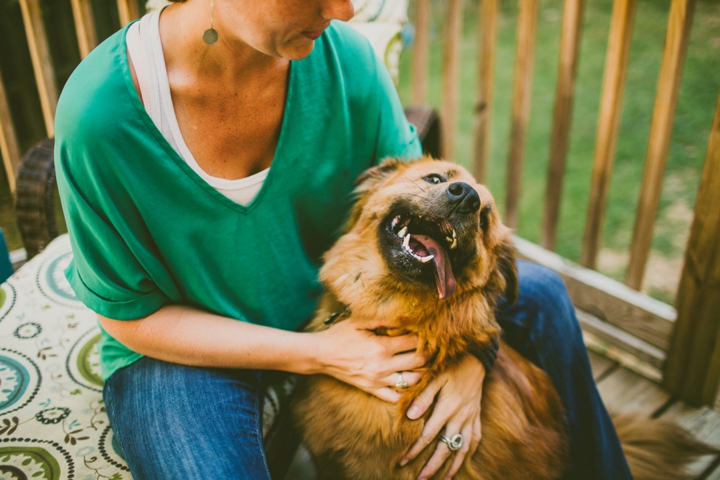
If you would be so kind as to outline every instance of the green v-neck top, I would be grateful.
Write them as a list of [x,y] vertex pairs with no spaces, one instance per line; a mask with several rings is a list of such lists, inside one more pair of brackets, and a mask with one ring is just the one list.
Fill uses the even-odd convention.
[[[267,178],[255,199],[247,206],[238,205],[207,184],[179,157],[150,119],[134,87],[128,66],[124,28],[101,44],[77,67],[64,88],[57,107],[55,156],[58,185],[74,256],[65,273],[78,299],[100,315],[117,320],[141,319],[167,304],[188,305],[234,319],[286,330],[295,329],[311,315],[322,289],[317,276],[322,255],[336,239],[351,205],[354,181],[362,171],[389,156],[416,158],[422,152],[415,130],[407,123],[392,81],[366,39],[346,25],[334,22],[318,39],[310,56],[290,64],[288,91],[279,141]],[[98,347],[103,378],[142,357],[104,332]]]

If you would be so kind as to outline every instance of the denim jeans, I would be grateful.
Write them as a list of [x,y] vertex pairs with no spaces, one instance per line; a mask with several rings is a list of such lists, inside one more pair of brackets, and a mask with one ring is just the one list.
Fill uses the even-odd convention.
[[[262,444],[260,404],[263,389],[261,372],[237,370],[196,368],[167,363],[145,357],[112,375],[105,384],[104,396],[110,421],[135,480],[158,480],[183,478],[270,479]],[[507,343],[550,375],[563,401],[566,411],[572,466],[565,479],[632,479],[614,428],[596,388],[579,326],[562,280],[551,270],[526,262],[518,262],[520,281],[519,301],[513,306],[500,304],[497,315]]]
[[530,262],[519,261],[518,266],[520,285],[520,294],[516,303],[511,306],[501,301],[496,312],[497,320],[502,328],[505,341],[525,357],[542,369],[549,375],[563,402],[566,413],[566,424],[570,442],[571,468],[563,478],[569,480],[632,479],[628,466],[614,427],[601,399],[592,375],[588,354],[582,338],[582,333],[564,283],[554,271]]

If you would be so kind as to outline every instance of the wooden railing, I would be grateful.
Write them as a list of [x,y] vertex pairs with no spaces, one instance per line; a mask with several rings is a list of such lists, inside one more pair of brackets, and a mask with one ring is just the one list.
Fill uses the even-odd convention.
[[[59,94],[44,23],[41,12],[39,0],[19,0],[34,76],[37,86],[45,129],[48,137],[54,137],[54,116]],[[21,156],[6,94],[2,84],[3,72],[0,72],[0,148],[11,191],[15,192],[15,181]],[[80,54],[83,59],[98,43],[90,0],[71,0],[71,4]],[[138,17],[138,2],[134,0],[116,0],[121,26]]]
[[15,130],[13,123],[1,72],[0,73],[0,153],[3,159],[3,164],[6,171],[11,192],[15,193],[16,175],[20,162],[20,151]]
[[[585,0],[564,0],[558,72],[545,201],[540,242],[543,248],[518,239],[520,254],[556,269],[565,279],[585,330],[650,365],[649,376],[657,376],[671,391],[692,402],[714,404],[720,378],[720,247],[720,98],[708,152],[677,301],[678,310],[637,292],[645,273],[667,159],[674,116],[696,0],[672,0],[641,189],[625,286],[593,271],[597,264],[603,223],[620,121],[637,0],[615,0],[611,20],[595,144],[594,163],[580,265],[573,265],[551,252],[555,248],[562,188],[568,148]],[[518,0],[516,51],[504,221],[511,226],[516,225],[528,121],[539,0]],[[485,180],[488,160],[499,0],[478,0],[478,40],[479,68],[475,117],[474,174]],[[454,157],[458,60],[458,33],[460,0],[447,1],[441,113],[444,124],[444,156]],[[429,0],[417,0],[413,76],[413,102],[425,101],[429,26]]]
[[[636,368],[690,402],[715,404],[720,376],[720,211],[720,98],[715,116],[677,300],[677,309],[637,292],[645,272],[660,195],[695,4],[695,0],[672,0],[657,90],[629,264],[625,284],[613,281],[593,270],[597,265],[603,222],[618,135],[637,0],[614,0],[597,125],[589,204],[579,266],[571,263],[552,252],[555,248],[563,180],[565,175],[585,4],[585,0],[564,0],[560,37],[558,73],[550,145],[546,192],[539,246],[518,238],[520,254],[557,270],[565,280],[585,331],[640,363]],[[441,116],[444,132],[443,153],[453,159],[456,144],[461,38],[464,2],[478,1],[478,70],[476,92],[473,168],[478,180],[486,180],[490,145],[500,0],[446,0],[443,57]],[[510,138],[507,160],[507,183],[504,207],[506,223],[516,225],[530,109],[539,0],[518,0],[517,33]],[[38,0],[19,0],[47,135],[53,136],[53,119],[58,93]],[[424,103],[428,91],[427,74],[430,46],[431,0],[414,0],[416,35],[414,41],[411,96],[413,103]],[[12,191],[21,153],[3,85],[0,71],[0,149]],[[71,0],[80,56],[86,56],[98,42],[89,0]],[[117,0],[121,25],[138,16],[138,3],[133,0]]]

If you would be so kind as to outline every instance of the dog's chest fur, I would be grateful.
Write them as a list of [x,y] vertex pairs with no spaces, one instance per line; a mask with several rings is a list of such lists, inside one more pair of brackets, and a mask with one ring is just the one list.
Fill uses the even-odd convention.
[[[348,312],[360,318],[381,320],[388,327],[386,333],[412,332],[419,336],[419,347],[433,355],[428,370],[419,384],[406,390],[398,405],[391,405],[369,394],[327,376],[314,376],[302,379],[293,407],[294,417],[322,479],[355,479],[360,480],[415,479],[437,447],[439,436],[414,460],[401,469],[396,465],[419,436],[430,411],[421,419],[410,421],[404,414],[414,398],[439,373],[490,344],[501,335],[493,314],[497,298],[504,293],[511,300],[518,294],[513,242],[493,208],[481,224],[477,212],[466,215],[465,229],[458,223],[458,251],[464,256],[453,267],[458,286],[452,295],[441,300],[437,297],[443,283],[434,284],[406,276],[381,253],[387,242],[399,241],[383,225],[396,214],[387,212],[387,204],[411,190],[408,202],[426,202],[431,197],[424,194],[445,185],[422,186],[426,176],[442,170],[447,178],[454,172],[455,180],[472,181],[456,165],[426,160],[414,164],[390,161],[372,169],[362,177],[359,190],[362,194],[353,211],[350,228],[326,254],[320,278],[326,290],[309,330],[328,328],[323,321],[335,313]],[[547,375],[501,342],[497,363],[484,381],[482,404],[482,440],[476,453],[465,461],[455,479],[553,479],[562,476],[567,448],[561,402]],[[482,192],[484,205],[492,205],[492,199],[483,186],[475,185],[476,190]],[[452,462],[447,461],[434,478],[444,478]],[[448,196],[443,194],[431,198],[442,199]]]
[[[496,332],[494,319],[486,302],[471,301],[473,296],[459,297],[446,301],[440,310],[419,310],[408,307],[403,315],[396,315],[397,332],[410,331],[417,333],[427,349],[436,353],[421,383],[407,390],[400,404],[393,405],[330,377],[316,376],[303,379],[294,404],[295,417],[305,444],[313,457],[320,479],[375,479],[415,479],[436,448],[437,443],[433,442],[412,462],[401,469],[397,463],[420,435],[425,421],[431,412],[418,420],[410,422],[404,414],[415,396],[439,373],[462,358],[471,342],[482,342]],[[482,416],[484,438],[475,456],[467,460],[455,479],[558,478],[563,467],[566,446],[560,401],[546,374],[525,360],[503,343],[496,367],[485,380]],[[328,328],[322,324],[329,314],[344,308],[332,294],[326,294],[310,329]],[[469,318],[486,318],[487,325],[482,330],[476,322],[461,320]],[[434,478],[443,478],[451,462],[447,462]],[[378,302],[386,308],[389,302]]]

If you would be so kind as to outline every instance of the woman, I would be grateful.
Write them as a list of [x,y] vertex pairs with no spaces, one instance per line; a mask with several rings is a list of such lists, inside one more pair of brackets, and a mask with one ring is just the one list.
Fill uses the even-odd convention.
[[[320,333],[295,333],[295,329],[310,316],[321,289],[316,277],[321,255],[333,242],[348,210],[354,178],[386,156],[419,157],[420,143],[405,119],[391,80],[365,40],[340,23],[354,16],[350,0],[186,0],[130,26],[104,42],[78,68],[65,87],[58,107],[56,149],[58,181],[75,257],[66,274],[78,297],[97,313],[104,337],[99,345],[108,416],[135,478],[269,478],[260,432],[259,406],[262,370],[331,375],[392,403],[399,399],[399,372],[408,386],[419,382],[426,359],[412,335],[386,339],[369,333],[384,320],[352,318]],[[573,437],[574,478],[630,478],[614,432],[594,386],[576,320],[562,283],[544,269],[521,264],[521,301],[498,312],[511,343],[550,373],[566,403],[570,433]],[[452,462],[451,477],[481,439],[479,402],[486,368],[476,358],[468,358],[455,370],[435,380],[407,411],[410,418],[417,418],[434,404],[432,416],[402,463],[411,460],[441,432],[450,437],[460,432],[467,441],[455,454],[441,441],[419,478],[429,478],[446,461]]]

